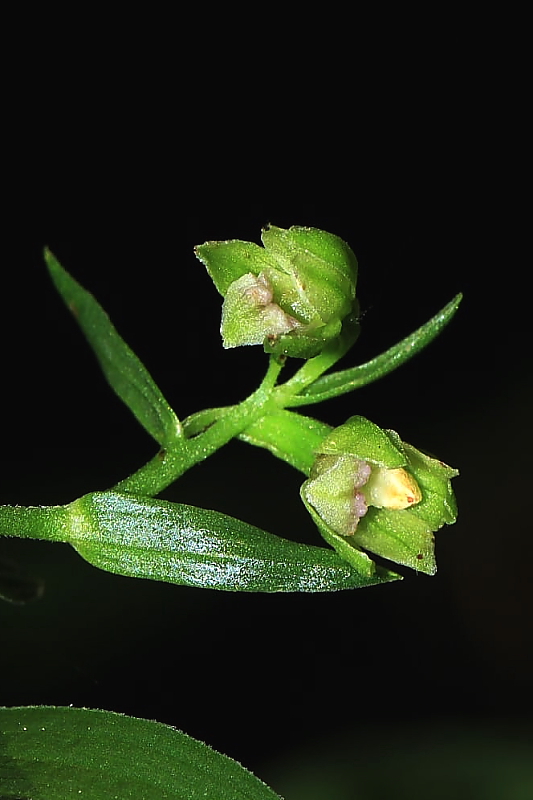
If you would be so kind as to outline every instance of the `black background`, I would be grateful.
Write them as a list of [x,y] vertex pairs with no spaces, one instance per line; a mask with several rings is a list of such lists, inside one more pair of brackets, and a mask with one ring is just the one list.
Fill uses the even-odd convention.
[[[188,110],[166,92],[114,106],[45,103],[29,124],[13,131],[14,149],[7,154],[0,324],[2,348],[2,455],[0,496],[3,503],[54,504],[111,486],[154,454],[152,442],[106,385],[88,348],[51,285],[41,256],[47,244],[70,272],[97,297],[181,417],[205,407],[237,402],[258,385],[267,362],[259,347],[222,352],[218,331],[221,300],[191,249],[207,239],[239,238],[258,242],[264,223],[313,225],[344,237],[358,256],[362,335],[343,365],[366,361],[414,330],[461,290],[465,297],[456,318],[435,343],[398,372],[354,394],[308,410],[333,425],[360,413],[461,470],[456,483],[459,523],[436,534],[439,571],[433,579],[406,571],[403,583],[329,595],[256,595],[217,593],[117,577],[94,570],[65,545],[0,540],[0,557],[12,559],[46,583],[43,598],[28,606],[0,605],[0,704],[56,704],[104,708],[170,723],[244,763],[284,794],[291,765],[310,751],[313,768],[342,742],[354,756],[375,739],[375,753],[399,747],[412,734],[414,751],[432,736],[459,740],[474,729],[528,738],[532,715],[531,467],[531,365],[528,312],[523,309],[526,258],[515,241],[525,224],[519,205],[511,207],[512,166],[484,133],[489,111],[469,102],[468,90],[456,97],[443,75],[435,74],[431,97],[396,86],[374,114],[316,84],[305,99],[264,87],[245,111],[238,96],[220,86],[196,98]],[[320,543],[298,497],[300,476],[267,454],[234,442],[163,493],[163,497],[227,512],[287,538]]]

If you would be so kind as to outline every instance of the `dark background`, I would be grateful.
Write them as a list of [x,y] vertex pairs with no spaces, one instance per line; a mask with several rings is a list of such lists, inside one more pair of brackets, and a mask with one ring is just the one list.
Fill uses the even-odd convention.
[[[530,318],[523,309],[525,257],[515,243],[524,223],[519,208],[509,209],[508,162],[493,158],[495,145],[484,138],[483,112],[446,88],[444,76],[435,75],[437,100],[398,90],[382,101],[379,118],[367,112],[363,135],[352,126],[358,102],[320,105],[319,123],[303,103],[274,115],[269,89],[251,115],[243,115],[230,91],[202,100],[169,131],[160,94],[152,128],[134,103],[119,128],[111,120],[63,102],[60,121],[52,102],[6,161],[9,184],[4,222],[0,333],[2,344],[2,454],[0,493],[2,503],[55,504],[110,486],[154,454],[152,442],[106,385],[86,344],[52,288],[41,257],[47,244],[70,272],[97,297],[181,417],[205,407],[236,402],[257,387],[267,362],[259,347],[222,352],[218,331],[221,300],[191,248],[208,239],[238,238],[258,242],[263,223],[312,225],[342,236],[358,255],[362,335],[343,365],[364,362],[417,328],[461,290],[465,297],[456,318],[435,343],[398,372],[353,394],[307,410],[334,425],[360,413],[461,470],[455,485],[460,511],[458,524],[436,534],[438,573],[433,579],[406,571],[403,583],[329,595],[257,595],[217,593],[114,576],[95,570],[66,546],[1,539],[0,554],[45,581],[42,599],[26,606],[0,605],[0,705],[59,704],[108,709],[170,723],[242,762],[288,798],[350,800],[367,772],[380,780],[395,754],[404,753],[412,777],[432,768],[429,753],[440,755],[447,775],[466,752],[487,771],[529,740],[533,711],[530,493],[531,399]],[[318,544],[319,539],[298,498],[300,476],[268,454],[234,442],[164,492],[165,498],[218,509],[288,538]],[[391,767],[399,797],[402,766]],[[261,142],[252,136],[269,119]]]

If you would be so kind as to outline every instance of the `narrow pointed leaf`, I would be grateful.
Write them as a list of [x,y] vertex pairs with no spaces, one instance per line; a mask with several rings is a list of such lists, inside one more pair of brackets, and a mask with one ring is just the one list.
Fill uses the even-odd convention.
[[370,361],[355,367],[319,377],[316,381],[289,400],[284,404],[292,407],[317,403],[347,393],[379,379],[396,369],[422,350],[437,336],[453,317],[457,310],[463,296],[459,294],[436,315],[413,333],[400,342]]
[[77,797],[93,800],[194,800],[201,798],[221,800],[280,800],[278,795],[238,763],[170,726],[105,711],[56,707],[28,707],[24,708],[0,708],[0,797],[4,800],[27,800],[33,799],[60,800]]
[[68,508],[68,520],[63,522],[65,537],[85,559],[95,566],[113,573],[199,587],[231,591],[279,592],[319,592],[362,587],[397,579],[396,574],[385,571],[358,571],[357,565],[351,566],[331,550],[302,544],[280,538],[239,520],[217,512],[170,502],[108,492],[89,494],[73,502]]
[[45,259],[54,284],[77,321],[93,350],[110,385],[123,402],[127,405],[144,428],[160,444],[165,444],[181,435],[180,423],[146,368],[120,336],[107,315],[95,298],[69,275],[49,250],[45,250]]

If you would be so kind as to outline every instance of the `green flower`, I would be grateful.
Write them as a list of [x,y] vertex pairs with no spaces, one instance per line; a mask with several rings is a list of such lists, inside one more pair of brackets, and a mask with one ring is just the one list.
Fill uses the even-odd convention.
[[296,226],[286,229],[270,226],[262,231],[263,247],[239,240],[206,243],[195,248],[198,257],[206,267],[218,290],[224,298],[221,328],[224,348],[262,343],[266,352],[308,358],[320,353],[327,343],[340,335],[343,321],[356,311],[357,260],[348,245],[339,237],[317,229]]
[[343,425],[333,430],[322,442],[309,478],[302,486],[301,496],[323,536],[344,557],[356,566],[372,571],[371,562],[362,555],[364,550],[430,574],[436,572],[433,531],[456,520],[457,510],[450,479],[458,474],[456,470],[404,443],[394,431],[381,429],[363,417],[353,416]]

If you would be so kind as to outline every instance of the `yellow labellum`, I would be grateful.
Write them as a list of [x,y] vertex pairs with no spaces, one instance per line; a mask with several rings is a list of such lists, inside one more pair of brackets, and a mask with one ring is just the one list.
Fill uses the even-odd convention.
[[421,490],[412,475],[403,468],[388,469],[374,467],[367,483],[364,487],[364,492],[367,504],[380,508],[395,510],[406,509],[420,502],[422,498]]

